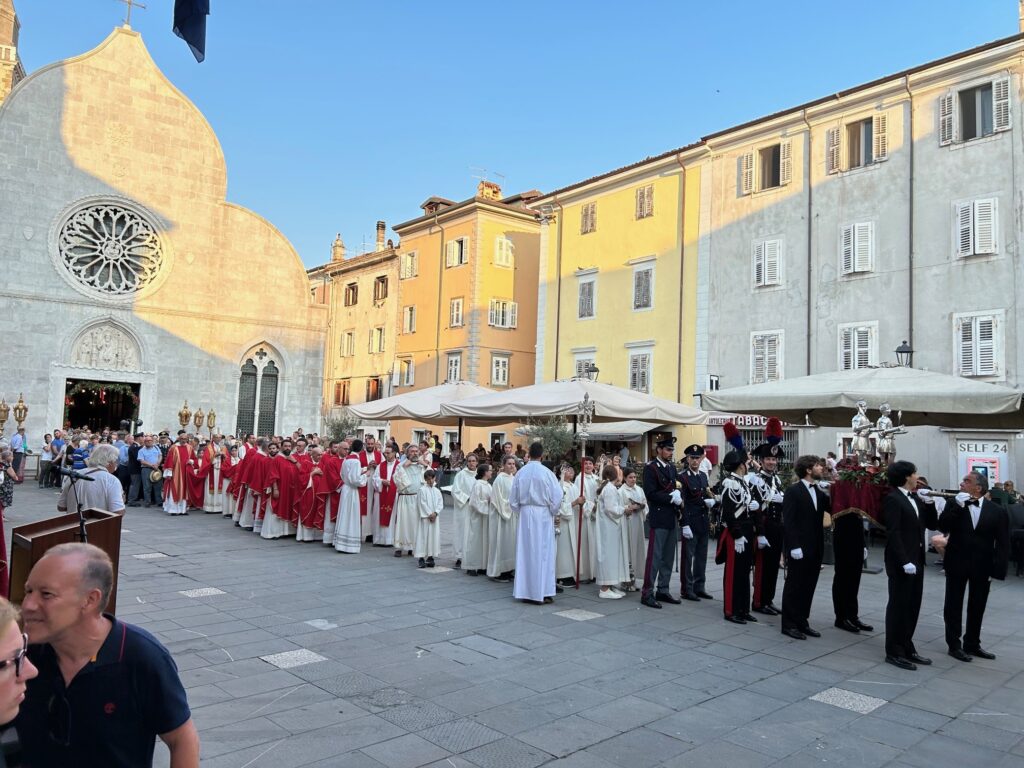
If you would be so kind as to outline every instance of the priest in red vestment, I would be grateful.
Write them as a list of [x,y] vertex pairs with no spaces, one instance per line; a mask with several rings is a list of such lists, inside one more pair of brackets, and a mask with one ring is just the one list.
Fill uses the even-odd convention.
[[324,528],[331,492],[324,469],[324,461],[326,457],[321,448],[315,446],[311,451],[309,471],[303,475],[300,469],[300,477],[305,475],[306,481],[297,503],[297,540],[305,542],[314,541],[322,541],[324,537]]
[[276,442],[268,441],[266,456],[259,460],[254,476],[254,483],[249,484],[256,496],[253,533],[261,534],[268,511],[268,503],[279,475],[276,458],[280,451],[280,446]]
[[181,429],[178,434],[178,441],[170,447],[163,466],[164,470],[163,492],[164,496],[163,508],[166,513],[172,515],[182,515],[187,514],[188,497],[188,482],[187,477],[194,462],[194,452],[187,440],[187,433]]
[[[361,531],[364,541],[368,542],[372,541],[376,526],[377,510],[377,504],[376,493],[372,483],[368,482],[364,487],[359,488],[358,495],[360,507]],[[373,478],[376,467],[382,463],[383,455],[376,444],[375,438],[371,435],[366,435],[364,449],[357,453],[361,468],[370,468],[369,477]]]
[[[264,493],[267,487],[267,477],[270,447],[272,443],[266,438],[260,438],[254,451],[248,451],[243,465],[244,469],[243,479],[247,489],[242,498],[242,507],[239,523],[241,527],[258,533],[257,519],[261,517],[260,509],[262,504]],[[275,444],[274,451],[278,450]]]
[[292,441],[287,439],[282,441],[280,452],[273,456],[270,463],[272,467],[270,492],[267,499],[261,532],[261,538],[272,539],[290,537],[295,534],[294,509],[298,494],[299,472],[299,462],[292,460]]
[[238,445],[231,447],[222,459],[221,470],[221,479],[228,481],[224,493],[223,516],[227,518],[233,518],[236,511],[239,484],[238,479],[238,471],[241,463],[238,457]]
[[373,540],[374,546],[392,546],[393,542],[391,527],[391,520],[397,493],[394,477],[399,462],[391,445],[385,445],[382,463],[378,465],[374,481],[377,503],[377,517]]
[[323,455],[320,462],[326,484],[329,489],[328,509],[323,528],[324,533],[323,544],[333,547],[334,533],[340,504],[341,474],[342,459],[341,452],[341,443],[332,442],[329,453]]

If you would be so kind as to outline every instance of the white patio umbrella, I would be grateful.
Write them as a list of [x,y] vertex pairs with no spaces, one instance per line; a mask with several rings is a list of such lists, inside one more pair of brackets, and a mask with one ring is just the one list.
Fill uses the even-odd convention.
[[826,373],[702,393],[701,404],[706,410],[774,416],[791,423],[802,423],[806,419],[815,424],[828,427],[849,426],[858,400],[864,400],[872,411],[881,404],[888,401],[894,413],[902,410],[901,424],[909,426],[926,425],[960,428],[1024,428],[1024,415],[1021,411],[1021,392],[1012,388],[934,372],[905,367],[881,367]]
[[498,423],[555,416],[571,417],[576,415],[584,396],[588,394],[595,407],[593,422],[636,420],[666,424],[689,425],[704,424],[707,414],[696,408],[631,390],[583,379],[572,379],[504,390],[457,402],[447,403],[441,406],[442,414]]
[[[589,431],[589,439],[597,441],[614,441],[635,442],[639,440],[650,431],[659,429],[665,425],[659,423],[630,420],[628,421],[610,422],[593,425]],[[516,429],[515,433],[521,436],[528,437],[531,431],[529,426],[523,426]],[[572,424],[567,424],[565,429],[572,431]]]
[[495,392],[493,390],[468,382],[460,381],[409,392],[349,407],[349,411],[360,418],[373,420],[412,419],[440,425],[451,425],[461,421],[457,416],[448,416],[441,413],[441,404],[459,401]]

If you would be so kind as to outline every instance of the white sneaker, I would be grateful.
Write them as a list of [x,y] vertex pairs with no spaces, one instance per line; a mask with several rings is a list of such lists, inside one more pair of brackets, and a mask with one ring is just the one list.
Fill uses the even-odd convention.
[[599,592],[599,598],[604,599],[620,599],[624,597],[624,594],[616,592],[612,589],[607,589],[609,590]]

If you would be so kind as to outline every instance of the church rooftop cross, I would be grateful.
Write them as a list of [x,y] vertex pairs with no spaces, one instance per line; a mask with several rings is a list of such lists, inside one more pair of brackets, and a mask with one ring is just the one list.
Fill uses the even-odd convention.
[[133,7],[138,7],[141,9],[145,10],[147,6],[137,0],[116,0],[123,3],[127,6],[127,11],[124,23],[126,27],[131,27],[131,16]]

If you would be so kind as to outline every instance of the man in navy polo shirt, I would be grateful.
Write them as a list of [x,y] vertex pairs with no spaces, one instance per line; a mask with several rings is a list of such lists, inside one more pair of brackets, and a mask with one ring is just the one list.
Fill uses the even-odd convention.
[[29,656],[40,675],[29,683],[16,723],[26,763],[33,766],[73,766],[85,768],[138,768],[152,765],[157,735],[169,747],[171,768],[199,768],[199,739],[176,667],[170,653],[149,633],[104,613],[113,584],[112,564],[106,553],[91,544],[69,543],[50,548],[32,569],[27,580],[22,610],[29,641]]

